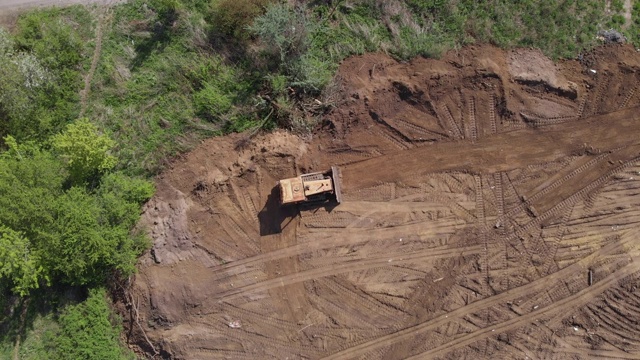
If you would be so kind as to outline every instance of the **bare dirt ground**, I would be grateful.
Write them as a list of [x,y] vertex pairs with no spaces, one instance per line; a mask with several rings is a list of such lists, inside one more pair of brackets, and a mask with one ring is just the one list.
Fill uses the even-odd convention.
[[[130,340],[150,355],[180,359],[325,358],[329,359],[536,358],[555,359],[640,358],[640,239],[640,55],[630,46],[603,46],[581,60],[554,64],[536,51],[524,49],[507,52],[483,45],[449,53],[440,60],[421,59],[400,64],[384,55],[372,54],[346,60],[340,68],[343,104],[336,108],[310,142],[283,132],[261,136],[242,146],[241,135],[208,140],[178,161],[157,179],[158,194],[147,204],[141,225],[148,228],[153,238],[153,249],[142,257],[129,299],[121,304]],[[340,206],[279,208],[274,187],[276,180],[303,172],[327,169],[333,163],[342,166],[344,202]]]

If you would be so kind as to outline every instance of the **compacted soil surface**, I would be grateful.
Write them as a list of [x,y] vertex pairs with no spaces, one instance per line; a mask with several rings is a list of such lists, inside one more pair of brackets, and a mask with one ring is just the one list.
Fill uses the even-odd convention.
[[[486,45],[452,51],[439,60],[420,59],[401,64],[381,53],[345,59],[338,74],[341,101],[310,139],[279,131],[247,140],[243,134],[206,140],[197,149],[179,159],[157,179],[157,194],[146,206],[140,226],[149,230],[154,247],[140,259],[138,272],[121,304],[129,337],[148,356],[182,359],[424,359],[543,358],[547,359],[640,358],[640,127],[640,55],[631,46],[603,46],[575,61],[552,62],[536,50],[522,49],[506,52]],[[342,167],[343,204],[279,207],[276,180],[333,166]]]

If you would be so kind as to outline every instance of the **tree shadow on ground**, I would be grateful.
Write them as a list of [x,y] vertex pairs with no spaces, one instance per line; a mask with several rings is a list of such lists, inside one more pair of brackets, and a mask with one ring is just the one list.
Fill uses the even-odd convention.
[[57,288],[42,288],[35,290],[28,296],[22,297],[12,294],[8,288],[0,288],[0,309],[3,311],[0,314],[0,346],[14,345],[19,341],[24,343],[28,333],[35,330],[34,324],[38,318],[44,317],[53,313],[57,313],[60,308],[67,304],[81,302],[86,298],[87,294],[86,289],[82,287],[61,287]]
[[151,30],[152,35],[148,38],[139,40],[135,48],[136,55],[132,61],[131,66],[132,70],[135,70],[144,64],[154,51],[161,52],[166,48],[171,41],[172,37],[171,31],[179,16],[177,10],[167,10],[159,13],[158,16],[158,21],[155,22]]

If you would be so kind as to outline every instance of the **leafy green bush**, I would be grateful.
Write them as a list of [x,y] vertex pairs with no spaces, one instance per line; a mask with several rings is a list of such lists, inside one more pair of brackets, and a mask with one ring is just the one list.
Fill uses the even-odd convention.
[[41,118],[37,116],[39,112],[37,106],[34,104],[41,95],[51,84],[52,76],[50,72],[44,68],[40,61],[30,53],[17,50],[14,39],[4,30],[0,27],[0,60],[3,64],[0,68],[0,112],[3,116],[0,126],[0,135],[12,134],[19,138],[29,137],[39,130],[44,132],[48,130],[48,117]]
[[13,284],[13,292],[23,296],[27,294],[32,289],[38,287],[38,284],[42,277],[43,270],[37,255],[31,251],[29,241],[22,234],[0,224],[0,278],[6,278],[9,283]]
[[111,169],[116,165],[117,159],[108,153],[115,144],[115,142],[107,136],[99,134],[96,126],[90,122],[88,118],[82,118],[71,124],[67,125],[66,130],[59,134],[53,136],[52,141],[53,148],[65,159],[72,180],[75,184],[79,184]]
[[89,289],[89,296],[85,301],[75,305],[70,305],[65,308],[58,319],[59,329],[48,341],[52,349],[50,359],[72,360],[133,359],[133,354],[120,345],[119,338],[122,328],[120,324],[113,320],[113,316],[106,297],[106,292],[103,288]]

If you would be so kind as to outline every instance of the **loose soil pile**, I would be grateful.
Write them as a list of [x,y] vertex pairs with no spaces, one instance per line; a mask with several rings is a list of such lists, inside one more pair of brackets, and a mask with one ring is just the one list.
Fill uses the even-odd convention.
[[[332,112],[310,142],[280,131],[247,142],[239,135],[207,140],[157,179],[158,194],[147,204],[142,222],[153,238],[153,249],[142,257],[129,299],[122,304],[131,339],[150,354],[181,359],[327,358],[332,359],[475,358],[640,358],[640,294],[640,247],[637,224],[640,220],[640,56],[629,46],[603,46],[579,61],[552,62],[537,51],[523,49],[507,52],[483,45],[449,53],[440,60],[419,59],[401,64],[382,54],[371,54],[346,60],[339,71],[344,102]],[[279,179],[306,172],[324,170],[337,163],[342,168],[344,202],[338,206],[280,208],[274,186]]]

